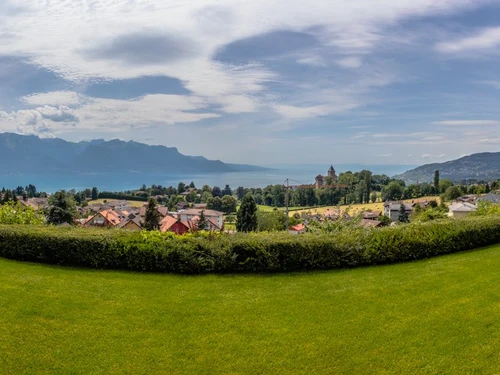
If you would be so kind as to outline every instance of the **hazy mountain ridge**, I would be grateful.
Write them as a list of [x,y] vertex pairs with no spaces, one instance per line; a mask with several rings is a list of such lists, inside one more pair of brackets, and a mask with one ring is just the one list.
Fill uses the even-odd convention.
[[210,160],[200,156],[187,156],[182,154],[174,147],[152,146],[132,141],[125,142],[117,139],[106,141],[101,139],[76,143],[57,138],[49,139],[40,138],[32,135],[28,136],[11,133],[0,133],[0,158],[2,162],[1,175],[45,172],[50,173],[90,173],[122,172],[173,173],[216,173],[265,170],[265,168],[255,166],[224,163],[219,160]]
[[455,181],[459,181],[468,179],[485,180],[491,180],[500,178],[500,152],[486,152],[482,153],[477,153],[454,160],[441,163],[437,163],[427,164],[405,172],[393,177],[413,183],[417,182],[432,182],[435,170],[439,170],[441,179],[445,178]]

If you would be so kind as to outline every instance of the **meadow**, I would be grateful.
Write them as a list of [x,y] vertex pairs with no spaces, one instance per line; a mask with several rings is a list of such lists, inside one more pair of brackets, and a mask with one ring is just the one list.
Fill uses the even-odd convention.
[[[121,201],[122,200],[114,199],[98,199],[89,201],[88,202],[89,205],[98,204],[103,204],[107,202],[108,203],[117,201]],[[129,203],[130,207],[141,207],[148,202],[140,201],[125,200]]]
[[322,272],[266,275],[220,275],[186,276],[67,268],[0,259],[0,373],[25,374],[152,374],[417,374],[445,374],[496,373],[500,367],[500,306],[498,295],[500,280],[500,245],[482,249],[394,265]]

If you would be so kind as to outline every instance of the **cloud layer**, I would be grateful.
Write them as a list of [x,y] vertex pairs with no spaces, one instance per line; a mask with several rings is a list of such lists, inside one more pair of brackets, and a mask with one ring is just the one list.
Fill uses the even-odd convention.
[[316,160],[323,157],[314,143],[320,140],[337,145],[331,158],[373,163],[372,156],[384,162],[392,158],[401,163],[414,163],[422,154],[432,161],[456,153],[449,145],[464,140],[446,129],[459,128],[462,136],[472,129],[489,130],[491,135],[469,135],[465,153],[483,149],[494,142],[500,118],[493,95],[485,90],[497,91],[500,74],[497,69],[500,26],[487,21],[487,14],[500,11],[493,0],[420,0],[294,1],[286,0],[237,2],[230,0],[157,1],[119,0],[47,2],[36,0],[22,3],[3,2],[0,14],[0,130],[78,139],[119,134],[124,138],[175,145],[182,150],[194,147],[200,154],[232,161],[261,163],[277,153],[252,143],[274,144],[284,161]]

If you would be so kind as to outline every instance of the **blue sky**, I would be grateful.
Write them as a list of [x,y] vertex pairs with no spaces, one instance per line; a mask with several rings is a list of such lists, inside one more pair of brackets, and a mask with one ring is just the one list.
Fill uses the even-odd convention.
[[472,0],[353,0],[349,1],[319,0],[266,0],[238,1],[234,0],[150,1],[129,0],[29,1],[0,0],[0,130],[76,141],[96,138],[129,140],[177,147],[181,153],[234,162],[260,164],[346,164],[418,164],[448,160],[480,151],[500,151],[500,1]]

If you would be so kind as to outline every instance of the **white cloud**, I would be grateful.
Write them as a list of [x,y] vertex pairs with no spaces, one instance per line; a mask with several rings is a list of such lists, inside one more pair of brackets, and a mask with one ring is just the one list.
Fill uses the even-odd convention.
[[312,56],[307,56],[300,58],[296,61],[298,64],[307,65],[314,67],[324,67],[328,66],[324,58],[318,55]]
[[[133,100],[122,100],[98,98],[93,98],[73,93],[67,93],[64,98],[78,97],[78,102],[73,102],[73,109],[63,105],[57,107],[45,105],[31,109],[12,112],[0,112],[0,130],[15,131],[25,134],[56,134],[75,130],[76,126],[80,131],[90,130],[94,132],[105,131],[124,131],[130,129],[130,127],[139,128],[152,125],[169,125],[180,123],[194,122],[210,118],[216,118],[221,115],[206,109],[209,104],[206,99],[179,95],[149,95]],[[53,101],[59,97],[58,93],[46,93],[23,98],[27,102],[43,104]],[[239,106],[238,110],[243,110],[242,106],[248,106],[252,103],[245,103],[245,98],[230,98],[225,109],[229,112],[232,107]]]
[[392,153],[385,153],[383,154],[379,154],[375,156],[382,157],[391,157],[392,155]]
[[446,155],[447,154],[442,154],[434,155],[429,153],[425,153],[421,155],[421,159],[443,159]]
[[481,30],[473,35],[450,41],[437,43],[435,47],[438,52],[445,53],[460,53],[469,51],[473,51],[493,49],[498,46],[500,46],[500,27],[489,27]]
[[352,69],[359,68],[362,64],[362,60],[358,57],[347,57],[342,59],[336,60],[336,64],[341,67],[343,68]]
[[23,97],[22,100],[26,103],[30,105],[65,105],[70,106],[79,104],[81,100],[81,96],[75,92],[67,91],[55,91],[53,92],[39,93]]
[[446,120],[442,121],[437,121],[432,123],[432,124],[445,126],[493,126],[500,125],[500,121],[496,120]]

